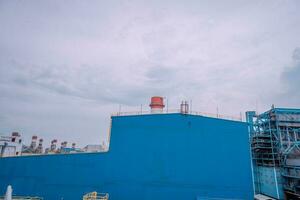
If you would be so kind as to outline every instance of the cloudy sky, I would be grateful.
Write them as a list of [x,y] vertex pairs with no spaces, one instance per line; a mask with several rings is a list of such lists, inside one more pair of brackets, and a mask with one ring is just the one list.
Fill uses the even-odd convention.
[[13,131],[20,131],[27,141],[31,135],[36,134],[48,141],[53,138],[75,142],[81,145],[88,143],[99,143],[106,138],[109,126],[110,114],[119,110],[120,104],[122,111],[132,111],[139,110],[142,103],[144,110],[148,109],[149,98],[154,95],[160,95],[168,98],[169,108],[178,108],[180,100],[193,100],[193,110],[214,113],[218,107],[219,113],[236,116],[248,110],[264,111],[274,104],[279,107],[300,107],[300,0],[222,1],[173,1],[133,1],[129,0],[117,1],[48,0],[44,1],[18,0],[0,0],[0,133],[7,134]]

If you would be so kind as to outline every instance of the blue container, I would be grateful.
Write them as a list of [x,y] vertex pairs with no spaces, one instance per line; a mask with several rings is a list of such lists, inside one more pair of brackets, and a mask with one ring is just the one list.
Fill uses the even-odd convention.
[[42,196],[46,200],[54,200],[59,199],[70,200],[81,199],[84,194],[93,191],[109,193],[111,200],[143,200],[182,199],[187,200],[215,198],[241,199],[250,200],[253,196],[248,131],[246,123],[191,115],[173,114],[156,114],[152,115],[126,116],[112,117],[111,142],[109,152],[105,153],[52,155],[0,158],[0,192],[4,193],[7,185],[11,184],[16,195],[33,195]]

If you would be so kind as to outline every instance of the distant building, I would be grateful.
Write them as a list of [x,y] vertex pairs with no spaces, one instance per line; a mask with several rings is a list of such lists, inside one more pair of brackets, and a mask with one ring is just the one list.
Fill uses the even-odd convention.
[[17,132],[13,132],[11,136],[0,136],[0,157],[18,156],[22,155],[21,154],[22,148],[22,140],[20,134]]
[[[32,135],[32,138],[30,146],[23,145],[22,151],[22,155],[27,155],[38,154],[42,154],[44,153],[43,146],[43,139],[41,138],[38,140],[38,138],[35,134],[33,137]],[[38,145],[37,144],[37,140],[38,142],[39,140]]]

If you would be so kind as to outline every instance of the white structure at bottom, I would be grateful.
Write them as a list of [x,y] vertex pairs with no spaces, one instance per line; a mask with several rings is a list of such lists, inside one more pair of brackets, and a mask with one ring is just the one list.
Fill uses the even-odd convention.
[[5,200],[12,200],[12,187],[9,185],[8,185],[4,199]]

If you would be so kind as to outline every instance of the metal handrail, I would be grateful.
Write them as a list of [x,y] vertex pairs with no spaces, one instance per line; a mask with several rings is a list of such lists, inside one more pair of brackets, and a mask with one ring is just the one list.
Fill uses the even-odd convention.
[[180,113],[184,114],[200,116],[216,118],[221,119],[231,120],[236,121],[243,121],[242,117],[238,117],[226,115],[215,114],[211,113],[194,111],[190,111],[187,113],[182,113],[180,109],[171,109],[164,111],[163,111],[159,113],[153,113],[150,111],[136,111],[122,112],[112,113],[111,116],[128,116],[141,115],[158,114],[173,114]]

